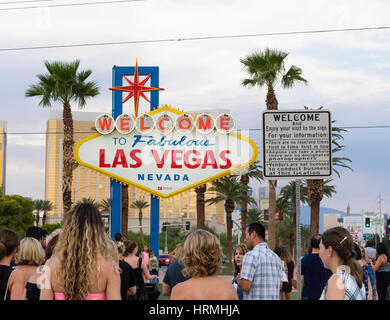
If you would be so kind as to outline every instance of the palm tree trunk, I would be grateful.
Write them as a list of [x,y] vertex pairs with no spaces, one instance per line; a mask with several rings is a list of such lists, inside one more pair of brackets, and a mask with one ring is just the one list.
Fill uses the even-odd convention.
[[73,124],[71,107],[68,101],[63,106],[63,122],[64,130],[63,153],[63,162],[62,187],[63,205],[63,209],[64,215],[71,209],[72,203],[71,193],[72,183],[73,165],[74,161],[73,154],[74,145],[73,136]]
[[310,229],[310,238],[314,235],[319,233],[319,221],[320,207],[320,203],[323,197],[323,189],[324,183],[323,179],[308,179],[307,182],[308,199],[311,210]]
[[207,188],[206,184],[205,184],[195,188],[196,195],[197,221],[197,229],[205,229],[205,193],[207,189]]
[[230,202],[228,200],[225,204],[226,216],[227,237],[227,243],[226,254],[227,260],[228,262],[232,262],[232,230],[233,226],[232,217],[232,213],[234,209],[234,203],[233,206],[233,210],[229,204],[227,205],[226,203]]
[[266,102],[267,110],[277,110],[278,108],[278,102],[276,98],[276,96],[274,90],[271,86],[268,86],[268,89],[266,98]]
[[122,195],[122,205],[121,225],[121,232],[123,236],[127,239],[128,235],[128,220],[129,202],[128,189],[128,185],[122,185],[121,191]]
[[142,224],[142,210],[139,210],[139,218],[140,232],[141,248],[145,247],[144,246],[144,238]]
[[36,226],[39,227],[40,216],[39,215],[39,211],[37,211],[36,218]]
[[319,233],[319,217],[320,205],[320,201],[313,201],[311,204],[311,216],[310,235],[313,236]]
[[[275,246],[276,226],[275,222],[276,204],[276,190],[277,180],[269,180],[269,214],[268,237],[268,245],[271,250],[273,250]],[[272,86],[268,86],[268,89],[266,98],[266,102],[267,110],[278,110],[278,102],[274,90]]]
[[[246,225],[246,221],[248,209],[247,203],[245,202],[241,203],[241,243],[243,243],[245,238]],[[247,186],[249,183],[249,176],[247,175],[242,175],[240,180],[241,180],[242,183]],[[247,191],[244,191],[243,194],[246,199],[247,196]]]
[[42,225],[45,225],[46,223],[47,216],[47,212],[45,210],[42,218]]
[[[243,243],[244,243],[246,227],[246,223],[247,211],[248,211],[247,207],[247,203],[245,202],[244,201],[241,205],[241,237],[240,242]],[[244,197],[247,197],[247,191],[244,191],[243,193]]]
[[271,250],[275,249],[276,237],[276,222],[275,218],[276,208],[276,185],[277,181],[275,180],[269,180],[269,214],[268,235],[268,245]]

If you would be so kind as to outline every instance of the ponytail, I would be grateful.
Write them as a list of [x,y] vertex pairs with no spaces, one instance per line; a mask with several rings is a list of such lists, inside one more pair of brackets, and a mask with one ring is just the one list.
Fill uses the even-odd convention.
[[6,255],[7,257],[7,252],[6,243],[2,240],[0,238],[0,260],[4,258]]
[[7,229],[2,229],[4,230],[0,230],[0,259],[4,259],[3,258],[8,256],[16,249],[20,242],[19,237],[14,231]]
[[357,260],[352,258],[347,261],[346,264],[350,269],[351,270],[351,274],[355,279],[360,289],[362,287],[363,283],[363,270],[362,268],[357,261]]

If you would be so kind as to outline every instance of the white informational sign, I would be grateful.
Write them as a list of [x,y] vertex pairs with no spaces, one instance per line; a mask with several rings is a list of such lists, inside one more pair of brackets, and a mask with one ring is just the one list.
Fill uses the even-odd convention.
[[250,139],[231,131],[234,127],[234,121],[230,114],[222,114],[214,119],[209,114],[203,114],[195,118],[171,107],[166,106],[139,116],[134,120],[128,115],[124,116],[114,124],[114,120],[108,115],[102,115],[95,121],[99,132],[80,141],[75,147],[75,158],[80,165],[108,176],[113,179],[136,187],[162,198],[168,198],[180,193],[224,176],[234,171],[244,169],[256,161],[258,153],[256,144]]
[[263,113],[263,171],[265,179],[319,179],[330,178],[332,174],[331,115],[329,110],[291,110],[287,111],[275,110],[268,110]]

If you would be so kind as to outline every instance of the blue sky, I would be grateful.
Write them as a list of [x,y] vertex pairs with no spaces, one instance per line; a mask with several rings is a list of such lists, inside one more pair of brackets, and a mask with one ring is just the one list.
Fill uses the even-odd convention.
[[[89,101],[86,110],[104,112],[111,111],[111,70],[113,65],[134,65],[137,57],[140,66],[156,65],[160,66],[160,86],[166,89],[160,95],[160,102],[188,110],[214,108],[230,109],[240,128],[261,128],[261,114],[265,107],[265,89],[240,87],[240,80],[246,76],[239,60],[254,51],[270,47],[289,52],[286,62],[287,68],[293,64],[301,67],[308,83],[285,91],[277,86],[276,91],[280,109],[297,109],[307,106],[313,108],[323,106],[332,111],[332,116],[339,126],[357,126],[390,125],[390,61],[390,30],[334,33],[172,42],[91,47],[13,51],[0,51],[0,120],[7,120],[9,132],[44,132],[46,128],[47,110],[37,107],[37,99],[24,99],[24,93],[28,86],[37,81],[36,75],[44,71],[43,59],[69,61],[77,58],[81,59],[81,69],[93,69],[92,79],[99,83],[102,93],[95,99]],[[123,41],[153,39],[174,39],[200,36],[249,34],[275,32],[384,26],[388,23],[390,7],[389,1],[311,1],[307,0],[289,1],[258,1],[240,0],[216,1],[151,0],[142,2],[63,8],[45,8],[30,10],[0,11],[0,48],[9,48],[74,43]],[[390,128],[384,129],[349,129],[345,136],[345,155],[353,160],[353,172],[341,169],[342,177],[333,179],[338,193],[331,199],[325,199],[321,205],[342,210],[350,203],[351,212],[374,211],[378,209],[378,196],[381,191],[383,202],[383,211],[390,212],[390,192],[388,186],[390,180],[389,159]],[[7,172],[7,192],[20,194],[34,198],[44,198],[44,135],[9,135],[8,139]],[[258,131],[253,137],[261,144],[261,135]]]

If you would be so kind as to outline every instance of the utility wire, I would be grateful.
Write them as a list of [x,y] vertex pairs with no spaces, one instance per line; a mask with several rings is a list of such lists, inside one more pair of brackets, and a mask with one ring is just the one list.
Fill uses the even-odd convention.
[[[108,1],[94,2],[74,3],[61,4],[45,5],[36,6],[22,7],[1,8],[0,7],[0,11],[21,10],[31,9],[44,8],[64,7],[81,6],[90,5],[107,4],[126,3],[131,2],[135,2],[146,1],[144,0],[118,0],[116,1]],[[50,0],[44,0],[47,1],[52,1]],[[32,1],[26,1],[29,2],[34,2]]]
[[[72,44],[55,45],[41,46],[25,47],[7,48],[0,48],[0,52],[44,49],[68,48],[75,47],[102,46],[134,44],[152,43],[173,42],[203,40],[229,39],[238,38],[258,37],[269,36],[293,35],[304,34],[316,34],[321,33],[344,32],[360,31],[375,30],[383,30],[390,29],[390,26],[380,26],[376,27],[357,28],[337,29],[326,29],[322,30],[300,31],[283,32],[265,33],[250,34],[230,35],[210,36],[198,37],[194,37],[171,39],[163,39],[141,40],[128,41],[114,42],[103,42]],[[142,0],[131,0],[134,1],[144,1]]]
[[[337,128],[344,129],[377,129],[390,128],[390,125],[375,125],[371,126],[351,126],[339,127]],[[10,132],[0,133],[1,135],[7,134],[11,135],[24,134],[28,135],[35,134],[58,134],[62,135],[63,131],[59,132]],[[262,129],[258,128],[249,128],[247,129],[235,129],[238,131],[246,131],[244,130],[253,131],[262,131]],[[97,131],[91,131],[75,131],[74,134],[76,134],[97,133]]]
[[44,2],[48,2],[57,1],[55,0],[34,0],[30,1],[18,1],[4,2],[0,3],[0,5],[17,4],[23,3],[27,3]]

